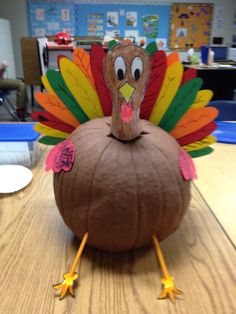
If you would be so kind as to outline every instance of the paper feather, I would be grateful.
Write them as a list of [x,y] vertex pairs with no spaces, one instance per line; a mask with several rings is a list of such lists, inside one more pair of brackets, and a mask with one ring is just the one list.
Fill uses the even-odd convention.
[[62,75],[64,81],[72,94],[84,112],[88,117],[90,119],[102,117],[104,116],[101,105],[98,95],[96,91],[88,79],[81,70],[75,63],[70,60],[66,58],[62,58],[60,61],[60,68]]
[[60,72],[52,70],[48,70],[47,73],[47,77],[49,82],[51,86],[54,90],[56,94],[66,106],[69,110],[75,117],[81,123],[87,122],[89,119],[76,100],[66,85],[64,81]]
[[217,124],[213,121],[212,121],[198,130],[192,133],[182,137],[177,140],[181,147],[182,146],[201,140],[205,137],[210,134],[217,128]]
[[63,132],[49,127],[40,123],[39,123],[34,126],[34,130],[44,135],[66,139],[69,135],[69,133]]
[[158,52],[158,48],[157,45],[155,41],[152,41],[154,42],[149,43],[146,47],[145,49],[150,57],[152,57],[157,50]]
[[209,147],[205,147],[207,148],[202,148],[204,149],[189,152],[189,154],[192,158],[196,158],[207,155],[213,152],[213,148]]
[[77,127],[80,123],[56,95],[52,95],[47,93],[37,92],[34,95],[34,96],[37,102],[47,111],[59,119],[68,124],[72,126]]
[[104,59],[106,54],[105,53],[102,47],[98,45],[93,45],[91,49],[90,56],[91,54],[91,68],[93,76],[95,78],[95,84],[99,97],[102,107],[103,112],[105,116],[111,116],[112,112],[112,98],[109,90],[105,81],[104,74],[104,68],[103,70],[104,64]]
[[205,90],[200,90],[197,94],[196,98],[191,107],[193,109],[202,108],[206,106],[211,100],[213,96],[213,92],[211,90],[203,89]]
[[76,128],[65,123],[48,112],[42,111],[35,111],[31,113],[31,117],[35,120],[47,126],[67,133],[72,133],[75,129]]
[[178,52],[174,52],[170,53],[167,57],[167,67],[169,67],[175,63],[180,62],[180,58]]
[[39,141],[41,143],[47,145],[56,145],[61,142],[65,140],[61,138],[52,137],[48,136],[44,136],[40,138]]
[[92,73],[90,60],[90,56],[85,50],[80,48],[76,48],[73,52],[73,59],[74,61],[88,79],[93,87],[95,87],[95,85],[94,78]]
[[140,118],[142,119],[146,119],[148,120],[151,114],[153,107],[158,96],[160,92],[165,75],[167,65],[166,56],[164,52],[162,51],[156,51],[151,60],[151,72],[149,82],[145,92],[144,98],[141,104],[140,113]]
[[196,77],[197,77],[197,70],[192,68],[189,69],[185,70],[187,71],[184,71],[181,83],[181,85],[183,85],[188,81]]
[[48,79],[46,75],[42,75],[44,76],[41,76],[41,79],[44,86],[47,91],[52,95],[56,95],[53,89],[50,85],[48,81]]
[[201,140],[187,145],[183,146],[184,149],[189,152],[190,151],[194,151],[202,149],[216,142],[216,137],[212,136],[213,135],[209,135],[207,136]]
[[185,113],[185,114],[180,120],[177,124],[176,126],[170,133],[173,137],[177,139],[194,132],[200,129],[205,125],[209,123],[216,118],[218,114],[218,110],[216,108],[210,107],[206,107],[208,108],[191,109]]
[[164,81],[163,81],[160,93],[156,101],[154,106],[149,120],[154,123],[158,125],[160,121],[164,115],[179,88],[182,77],[183,71],[183,66],[181,63],[177,62],[167,68],[165,75]]
[[168,132],[170,132],[175,126],[180,119],[189,108],[192,104],[194,100],[196,97],[198,91],[201,87],[203,82],[201,78],[194,78],[179,88],[179,89],[167,110],[164,115],[159,124],[159,126]]

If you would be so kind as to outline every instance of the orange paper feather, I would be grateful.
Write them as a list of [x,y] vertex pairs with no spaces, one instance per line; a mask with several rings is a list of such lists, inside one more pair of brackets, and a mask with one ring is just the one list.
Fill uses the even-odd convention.
[[194,132],[210,122],[216,118],[218,114],[218,110],[212,107],[208,107],[206,108],[192,109],[187,112],[180,120],[177,124],[176,126],[170,133],[173,137],[177,139],[193,132]]
[[94,88],[95,88],[94,78],[93,78],[90,61],[90,56],[85,50],[80,48],[76,48],[73,52],[73,56],[75,64],[77,65],[88,79]]
[[57,96],[49,94],[48,93],[36,92],[34,96],[35,96],[36,101],[47,111],[59,119],[68,124],[72,126],[76,127],[80,124],[79,122],[72,114]]

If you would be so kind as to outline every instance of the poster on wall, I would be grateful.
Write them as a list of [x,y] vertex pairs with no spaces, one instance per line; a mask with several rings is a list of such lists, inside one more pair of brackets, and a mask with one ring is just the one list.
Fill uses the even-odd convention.
[[87,16],[87,32],[88,36],[97,37],[103,37],[104,33],[103,32],[103,14],[95,13],[88,13]]
[[[199,48],[203,45],[208,45],[210,40],[211,25],[213,8],[213,4],[176,4],[172,5],[170,34],[169,43],[169,49],[180,49]],[[218,28],[222,28],[221,20],[219,20]]]
[[157,38],[156,41],[156,45],[157,43],[158,50],[166,50],[167,48],[167,38]]
[[138,30],[125,30],[124,35],[125,38],[128,38],[133,39],[134,42],[137,42],[137,38],[139,37],[139,33]]
[[117,27],[119,25],[118,22],[118,12],[107,12],[107,27]]
[[137,27],[137,21],[138,17],[137,16],[137,12],[133,12],[127,11],[126,14],[126,26]]
[[158,20],[159,16],[157,15],[151,15],[147,14],[142,16],[142,35],[148,38],[156,38],[158,35]]
[[222,5],[222,7],[218,7],[216,10],[215,17],[215,28],[217,31],[221,31],[223,27],[224,23],[225,15],[225,9]]
[[120,36],[120,30],[107,30],[106,32],[106,36],[113,38],[119,38]]

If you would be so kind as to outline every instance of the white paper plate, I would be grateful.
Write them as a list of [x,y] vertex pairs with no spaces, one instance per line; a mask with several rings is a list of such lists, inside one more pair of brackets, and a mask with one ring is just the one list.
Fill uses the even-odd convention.
[[0,193],[12,193],[20,190],[27,186],[31,181],[33,176],[32,171],[25,167],[20,165],[0,165]]

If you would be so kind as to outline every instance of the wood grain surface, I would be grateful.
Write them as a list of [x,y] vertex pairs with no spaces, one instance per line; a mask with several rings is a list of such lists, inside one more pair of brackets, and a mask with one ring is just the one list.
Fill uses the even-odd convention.
[[197,170],[198,178],[194,183],[197,188],[210,207],[214,214],[233,243],[236,248],[236,224],[235,220],[236,216],[236,145],[232,145],[220,143],[212,145],[215,152],[203,158],[198,158],[194,159]]
[[99,313],[103,314],[138,313],[151,313],[232,314],[236,313],[236,282],[235,267],[236,255],[234,247],[213,213],[194,185],[192,187],[192,200],[191,205],[178,231],[161,243],[164,255],[170,272],[175,278],[176,286],[184,291],[184,295],[178,298],[175,305],[169,300],[158,300],[157,296],[161,293],[161,271],[152,247],[119,254],[110,254],[86,247],[78,268],[79,276],[74,298],[68,296],[60,302],[58,293],[53,290],[52,284],[62,280],[64,273],[68,271],[78,248],[79,242],[64,224],[56,207],[53,194],[52,183],[52,173],[45,173],[43,167],[44,153],[41,160],[33,171],[35,177],[30,185],[18,193],[0,196],[0,280],[1,284],[0,295],[0,313]]

